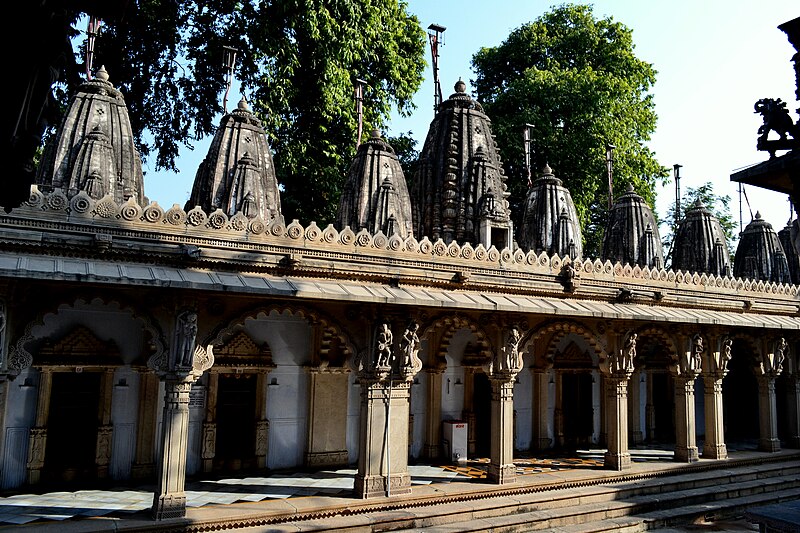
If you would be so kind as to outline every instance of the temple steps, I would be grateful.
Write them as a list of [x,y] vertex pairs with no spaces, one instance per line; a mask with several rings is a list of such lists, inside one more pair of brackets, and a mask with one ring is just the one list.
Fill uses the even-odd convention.
[[411,505],[397,509],[330,517],[323,520],[300,520],[271,525],[270,531],[343,531],[349,532],[390,531],[460,532],[481,531],[504,532],[541,530],[576,533],[603,531],[629,532],[656,529],[699,521],[717,520],[740,514],[747,508],[800,498],[800,459],[796,457],[778,462],[768,461],[753,465],[738,466],[725,464],[721,468],[634,480],[517,494],[508,494],[428,505]]

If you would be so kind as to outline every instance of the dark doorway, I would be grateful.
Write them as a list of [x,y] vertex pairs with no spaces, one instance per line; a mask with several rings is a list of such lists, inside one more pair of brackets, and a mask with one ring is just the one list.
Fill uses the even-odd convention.
[[660,443],[675,443],[674,405],[674,387],[672,377],[666,372],[656,372],[652,374],[652,387],[653,413],[655,425],[653,438]]
[[89,372],[77,373],[57,372],[52,375],[52,385],[48,420],[43,479],[44,483],[53,483],[96,480],[96,448],[101,374]]
[[728,364],[728,374],[722,381],[724,434],[726,441],[741,441],[759,439],[758,385],[753,370],[755,362],[747,346],[740,341],[734,341],[732,352],[732,357]]
[[564,445],[568,448],[576,448],[580,446],[586,446],[590,443],[593,430],[592,383],[591,374],[585,373],[565,373],[561,375],[563,424],[564,436]]
[[474,395],[473,404],[475,415],[476,433],[476,453],[478,457],[489,457],[491,450],[491,385],[487,376],[482,373],[474,373]]
[[221,375],[218,380],[217,407],[217,437],[215,462],[217,469],[230,470],[248,469],[255,467],[256,391],[257,380],[254,374],[241,374],[233,376]]

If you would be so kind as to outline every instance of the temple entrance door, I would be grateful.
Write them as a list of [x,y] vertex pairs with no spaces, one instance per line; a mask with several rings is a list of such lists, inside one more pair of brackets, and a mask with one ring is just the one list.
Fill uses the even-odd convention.
[[473,405],[475,414],[476,436],[476,451],[477,457],[489,457],[491,450],[491,384],[486,374],[477,371],[474,375],[474,396]]
[[78,481],[91,481],[97,478],[96,455],[98,420],[100,399],[101,373],[93,372],[74,373],[70,372],[54,372],[53,376],[47,430],[47,437],[42,480],[46,483],[56,483]]
[[588,446],[591,441],[593,430],[592,383],[591,374],[584,372],[578,373],[563,373],[561,377],[562,395],[562,407],[564,438],[564,445],[568,448],[576,448],[580,446]]
[[217,437],[215,463],[216,469],[227,470],[255,469],[256,392],[257,379],[255,374],[239,374],[237,375],[220,375],[218,380],[217,405],[216,419],[217,423]]
[[674,386],[672,376],[666,372],[654,372],[652,377],[654,420],[655,421],[654,436],[655,441],[659,443],[671,443],[675,442],[674,399]]
[[744,350],[741,342],[734,341],[732,357],[728,364],[729,373],[723,380],[722,384],[723,402],[723,415],[725,440],[729,443],[733,441],[756,440],[760,437],[759,424],[759,409],[758,384],[753,371],[754,361],[748,352]]

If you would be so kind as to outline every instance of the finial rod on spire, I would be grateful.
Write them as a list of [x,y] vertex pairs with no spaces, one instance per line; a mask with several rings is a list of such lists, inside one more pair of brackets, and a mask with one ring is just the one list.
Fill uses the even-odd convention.
[[224,53],[223,58],[223,63],[226,70],[226,89],[223,100],[223,112],[227,114],[227,101],[232,84],[234,71],[238,49],[228,46],[223,46]]
[[534,125],[529,123],[525,123],[523,131],[523,143],[525,159],[525,169],[527,177],[527,184],[529,188],[532,186],[531,159],[531,147]]
[[445,45],[442,38],[446,27],[434,23],[428,26],[429,31],[428,35],[431,48],[433,72],[434,90],[434,113],[436,113],[442,101],[442,92],[438,74],[439,68],[439,44]]
[[363,103],[364,89],[367,85],[367,81],[357,78],[354,81],[354,89],[358,122],[356,145],[356,149],[359,148],[363,130]]
[[675,225],[676,229],[680,219],[681,206],[680,204],[681,200],[680,183],[680,169],[683,166],[677,163],[673,165],[675,184],[676,197],[675,198]]
[[95,47],[95,43],[102,21],[95,16],[90,16],[88,23],[87,30],[86,55],[85,61],[86,69],[86,76],[87,80],[92,80],[92,70]]
[[608,180],[608,207],[610,211],[613,207],[613,151],[616,147],[615,145],[608,143],[606,145],[606,161]]

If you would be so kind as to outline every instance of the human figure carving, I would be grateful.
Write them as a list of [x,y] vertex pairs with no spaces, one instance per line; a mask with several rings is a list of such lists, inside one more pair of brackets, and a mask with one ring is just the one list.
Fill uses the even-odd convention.
[[404,332],[400,347],[403,357],[403,367],[411,367],[417,358],[417,354],[419,350],[419,345],[420,341],[417,333],[419,326],[415,321],[412,321]]
[[704,351],[703,339],[701,335],[698,334],[693,337],[693,342],[691,354],[689,361],[687,361],[689,367],[685,370],[697,371],[702,367],[702,354]]
[[518,346],[521,339],[521,334],[518,327],[515,325],[509,329],[506,340],[505,351],[505,359],[502,363],[501,368],[505,370],[519,370],[522,366],[519,361],[519,355]]
[[612,366],[614,366],[614,370],[618,372],[627,372],[633,369],[633,362],[636,355],[636,345],[638,334],[636,333],[631,333],[626,339],[622,350],[614,365],[612,360]]
[[776,343],[774,368],[779,371],[782,370],[782,366],[787,354],[788,348],[788,344],[785,339],[786,338],[781,337]]
[[376,351],[376,359],[375,366],[379,368],[385,368],[390,366],[391,349],[393,340],[393,336],[388,324],[383,322],[378,328]]
[[192,310],[186,311],[177,316],[177,341],[176,360],[181,367],[191,367],[193,363],[195,342],[198,329],[197,322],[197,314]]
[[732,356],[732,345],[733,341],[730,337],[725,337],[722,344],[723,344],[719,362],[718,369],[723,372],[727,370],[727,363],[731,360]]

